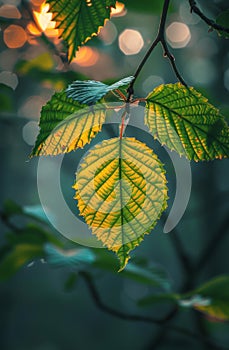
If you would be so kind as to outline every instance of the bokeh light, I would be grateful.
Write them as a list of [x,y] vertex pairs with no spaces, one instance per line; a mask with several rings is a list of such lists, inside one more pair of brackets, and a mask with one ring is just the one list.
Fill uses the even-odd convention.
[[189,77],[193,84],[207,85],[212,83],[215,80],[216,76],[216,70],[214,64],[209,60],[196,57],[198,58],[193,58],[187,65],[187,72],[189,75]]
[[[50,5],[46,3],[42,3],[39,12],[37,11],[33,11],[34,18],[38,26],[37,30],[39,27],[41,31],[45,32],[46,35],[50,37],[58,37],[60,33],[60,30],[55,28],[56,24],[56,22],[51,20],[53,15],[50,11],[49,13]],[[32,34],[36,35],[40,35],[39,31],[38,29],[38,34],[35,33],[37,32],[33,24],[33,26],[29,26],[28,29]]]
[[118,34],[116,27],[111,21],[107,21],[104,27],[102,27],[99,33],[98,37],[103,41],[105,45],[109,45],[113,43],[115,40],[117,36],[117,32]]
[[119,17],[124,16],[127,12],[126,7],[125,9],[125,4],[124,4],[120,2],[116,1],[115,8],[112,7],[111,10],[111,17]]
[[95,65],[99,58],[99,54],[97,50],[93,48],[85,46],[83,46],[77,51],[76,56],[71,63],[76,64],[82,67],[89,67]]
[[162,84],[164,84],[164,79],[160,76],[155,75],[151,75],[143,82],[142,87],[145,93],[149,93],[151,91],[156,87]]
[[20,107],[18,112],[19,116],[30,119],[39,119],[42,106],[46,103],[46,99],[45,99],[40,96],[31,96],[26,100],[24,104]]
[[2,17],[14,19],[19,19],[21,18],[21,14],[17,7],[13,5],[7,4],[5,4],[0,7],[0,16]]
[[182,48],[186,46],[189,42],[191,38],[191,34],[189,28],[186,24],[179,22],[173,22],[167,27],[166,32],[167,39],[172,48]]
[[38,123],[34,121],[30,121],[23,127],[22,131],[22,135],[25,142],[29,145],[33,146],[35,143],[37,135],[38,135],[39,129]]
[[122,52],[126,55],[132,55],[136,54],[140,52],[144,45],[144,41],[139,31],[130,29],[126,29],[120,34],[119,39],[119,47]]
[[9,25],[4,31],[3,35],[4,41],[7,47],[12,48],[19,48],[23,46],[26,43],[27,39],[27,35],[25,31],[21,26],[15,25]]
[[0,83],[1,83],[10,87],[14,90],[15,90],[18,84],[18,78],[16,74],[9,71],[2,71],[0,74]]

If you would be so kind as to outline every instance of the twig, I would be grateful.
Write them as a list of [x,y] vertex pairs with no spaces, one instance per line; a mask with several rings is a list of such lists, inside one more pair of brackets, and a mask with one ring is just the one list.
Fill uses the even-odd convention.
[[203,21],[211,27],[217,30],[219,30],[225,32],[225,33],[229,33],[229,28],[222,26],[218,24],[214,21],[210,19],[206,16],[203,13],[198,7],[195,0],[189,0],[190,7],[192,12],[196,13]]
[[[98,308],[104,312],[123,320],[134,321],[149,323],[154,324],[157,326],[161,326],[171,318],[172,318],[175,311],[169,312],[169,315],[161,319],[157,319],[150,317],[142,315],[130,314],[117,310],[103,303],[97,290],[95,286],[92,278],[89,273],[84,271],[80,271],[79,274],[84,280],[92,297],[93,300]],[[217,349],[221,349],[225,347],[215,344],[207,338],[197,333],[190,331],[187,329],[182,327],[170,325],[164,325],[165,329],[168,330],[177,332],[196,340],[201,340],[207,344],[213,346]]]
[[170,0],[164,0],[164,3],[161,17],[157,36],[156,37],[146,54],[140,63],[134,75],[134,78],[130,84],[127,90],[128,93],[127,102],[130,102],[131,96],[133,95],[134,91],[133,87],[134,87],[135,82],[143,67],[153,51],[160,42],[164,50],[164,56],[169,58],[167,59],[169,59],[175,74],[177,78],[183,85],[187,87],[187,85],[178,70],[175,63],[175,58],[170,52],[165,39],[165,25],[169,6]]

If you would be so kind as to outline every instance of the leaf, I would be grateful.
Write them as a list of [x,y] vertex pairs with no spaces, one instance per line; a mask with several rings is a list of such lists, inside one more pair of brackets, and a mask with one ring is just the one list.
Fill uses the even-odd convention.
[[129,84],[134,78],[135,77],[131,76],[122,79],[119,81],[109,86],[99,81],[90,80],[86,81],[80,81],[78,80],[69,85],[66,91],[67,96],[80,103],[89,105],[93,104],[99,100],[110,91],[117,89],[122,86]]
[[67,97],[65,92],[61,92],[53,95],[51,99],[42,109],[40,123],[40,131],[33,150],[31,156],[52,155],[57,155],[63,153],[67,153],[81,147],[90,142],[93,137],[101,130],[102,125],[105,120],[105,115],[106,107],[102,104],[93,107],[84,106],[73,100]]
[[8,253],[4,255],[3,259],[0,262],[0,279],[1,281],[6,279],[10,277],[14,274],[23,266],[32,260],[33,260],[44,255],[42,245],[38,244],[21,243],[23,244],[18,244],[13,247]]
[[188,159],[197,161],[204,160],[210,160],[216,158],[225,158],[229,156],[229,128],[226,122],[217,109],[208,102],[209,101],[193,88],[187,88],[179,83],[174,84],[162,85],[153,90],[146,98],[145,122],[156,140],[157,138],[161,144],[166,146],[171,150],[175,150],[181,155],[185,155]]
[[166,302],[174,304],[174,303],[177,304],[177,300],[179,296],[175,294],[171,293],[168,293],[158,294],[155,293],[151,295],[143,298],[138,301],[138,305],[141,306],[148,306],[152,304],[157,304],[161,303],[165,304]]
[[66,41],[68,48],[68,59],[71,61],[79,47],[86,43],[92,36],[96,36],[101,28],[104,24],[105,20],[110,18],[110,8],[115,5],[115,0],[71,0],[73,1],[65,0],[46,0],[46,2],[50,4],[50,12],[54,12],[53,21],[57,21],[58,25],[57,28],[62,30],[60,34],[61,38]]
[[188,294],[188,296],[192,302],[192,306],[196,309],[206,314],[212,318],[217,320],[224,321],[229,320],[229,275],[222,275],[210,281]]
[[162,10],[163,2],[162,0],[158,0],[156,1],[150,2],[147,0],[140,0],[142,1],[136,0],[126,0],[122,2],[126,3],[125,4],[125,8],[126,6],[127,10],[141,12],[149,12],[152,14],[160,14],[161,10]]
[[[217,18],[216,21],[217,24],[222,26],[228,29],[229,27],[228,28],[229,20],[229,9],[227,9],[227,10],[221,13],[220,14]],[[224,37],[228,39],[229,37],[229,33],[221,30],[218,30],[219,35]]]
[[94,147],[84,158],[76,175],[76,181],[73,187],[76,191],[75,197],[78,201],[78,205],[80,213],[99,240],[109,249],[116,252],[120,260],[120,271],[124,268],[128,261],[129,257],[129,252],[137,246],[143,238],[144,234],[149,233],[166,207],[167,193],[166,179],[162,165],[155,154],[144,144],[132,138],[114,138],[102,142]]
[[44,250],[46,254],[46,258],[49,263],[56,266],[63,267],[63,266],[82,267],[82,265],[88,264],[92,264],[94,262],[95,258],[94,254],[93,253],[90,249],[82,248],[77,249],[65,250],[55,247],[54,246],[50,244],[46,244]]

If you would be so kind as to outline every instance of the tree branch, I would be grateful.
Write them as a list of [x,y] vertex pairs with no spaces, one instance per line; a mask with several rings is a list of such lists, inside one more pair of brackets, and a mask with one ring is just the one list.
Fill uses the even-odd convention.
[[158,33],[155,39],[148,50],[144,57],[140,63],[134,75],[134,78],[130,84],[127,90],[128,93],[127,102],[130,102],[131,96],[133,95],[134,91],[133,87],[134,87],[135,82],[143,67],[153,51],[155,49],[159,42],[161,43],[164,50],[164,56],[169,58],[167,59],[169,59],[174,72],[177,78],[183,85],[187,87],[187,85],[178,70],[175,63],[175,58],[170,52],[165,39],[165,27],[168,10],[170,2],[170,0],[164,0],[163,8],[159,26]]
[[203,21],[211,27],[217,30],[224,31],[222,32],[229,33],[229,28],[227,28],[218,24],[214,21],[210,19],[206,16],[203,13],[199,8],[197,5],[195,0],[189,0],[190,8],[191,8],[191,12],[193,12],[199,16]]
[[[95,304],[99,309],[111,315],[123,320],[132,321],[136,321],[154,324],[157,326],[161,326],[173,317],[177,310],[172,310],[168,315],[161,319],[157,319],[150,317],[142,315],[130,314],[117,310],[103,303],[97,290],[95,286],[92,278],[89,273],[84,271],[79,271],[79,275],[83,278]],[[190,331],[185,328],[166,324],[164,329],[177,332],[193,339],[200,340],[207,344],[215,347],[215,349],[221,349],[225,346],[215,344],[206,337],[194,332]]]

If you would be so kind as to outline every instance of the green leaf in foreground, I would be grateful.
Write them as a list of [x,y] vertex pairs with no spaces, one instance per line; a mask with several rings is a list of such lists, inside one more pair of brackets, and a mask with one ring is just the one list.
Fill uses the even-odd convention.
[[[222,25],[221,26],[229,29],[229,9],[223,12],[217,17],[216,22],[218,25]],[[218,30],[219,35],[224,37],[228,39],[229,37],[229,33],[227,32]]]
[[99,240],[109,249],[115,251],[120,261],[120,270],[126,266],[129,258],[129,252],[137,246],[142,241],[144,234],[149,233],[166,207],[167,197],[167,190],[165,174],[161,163],[151,149],[144,144],[132,138],[115,138],[101,142],[89,151],[81,163],[79,170],[76,174],[76,181],[73,187],[77,190],[75,197],[78,201],[78,205],[80,213]]
[[31,156],[54,155],[71,152],[71,151],[81,147],[90,142],[93,137],[101,130],[105,117],[106,110],[105,105],[101,104],[90,107],[83,105],[76,101],[67,97],[65,92],[61,92],[53,95],[50,101],[42,108],[40,122],[40,131],[33,150]]
[[145,122],[149,128],[155,139],[158,139],[160,143],[167,146],[170,150],[174,150],[180,154],[186,156],[188,159],[196,161],[226,158],[229,156],[229,128],[226,122],[217,109],[209,103],[205,97],[204,97],[193,88],[187,88],[179,83],[173,84],[162,85],[154,89],[146,98]]
[[47,0],[46,2],[50,4],[50,11],[54,13],[53,21],[56,21],[59,29],[62,29],[60,36],[66,41],[68,48],[68,57],[69,61],[71,61],[79,47],[86,43],[92,36],[96,36],[101,28],[104,24],[105,20],[110,18],[111,6],[115,6],[115,1],[111,0],[70,0]]

